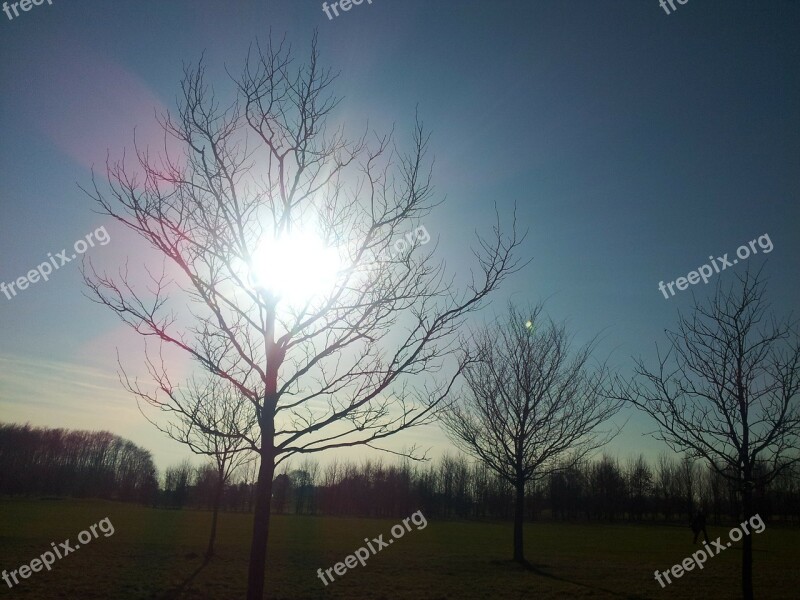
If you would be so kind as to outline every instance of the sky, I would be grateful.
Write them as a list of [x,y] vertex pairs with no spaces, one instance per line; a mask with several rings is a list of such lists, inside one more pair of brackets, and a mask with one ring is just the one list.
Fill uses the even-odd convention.
[[[156,116],[174,108],[183,66],[205,55],[215,90],[230,92],[225,66],[237,71],[253,41],[286,35],[300,57],[306,56],[313,33],[318,32],[322,62],[340,73],[333,91],[343,98],[338,115],[351,131],[396,129],[401,138],[411,129],[416,109],[430,130],[437,198],[445,201],[424,222],[450,272],[467,273],[474,232],[489,233],[497,210],[506,226],[516,204],[518,225],[529,232],[518,256],[532,262],[498,291],[485,318],[502,310],[507,298],[522,304],[545,300],[548,315],[567,322],[578,344],[600,335],[599,354],[623,373],[630,372],[633,356],[651,359],[682,311],[740,273],[764,265],[770,303],[780,318],[797,308],[800,285],[800,3],[789,1],[691,0],[668,14],[655,0],[572,1],[372,0],[329,19],[319,3],[302,0],[172,0],[161,2],[52,0],[10,19],[0,14],[0,282],[10,283],[92,232],[97,241],[85,255],[112,267],[152,259],[140,242],[98,213],[81,187],[90,184],[92,169],[102,178],[106,156],[118,157],[134,140],[157,140]],[[134,372],[141,372],[141,341],[86,295],[77,258],[9,298],[0,293],[0,421],[59,427],[109,430],[151,450],[160,470],[191,453],[159,433],[145,420],[118,381],[118,358]],[[654,424],[628,409],[617,418],[626,428],[607,450],[623,458],[641,452],[652,457],[665,447],[648,435]],[[725,254],[733,259],[739,246],[762,237],[756,254],[667,299],[658,288]],[[452,447],[437,426],[402,434],[395,447],[421,443],[436,457]],[[177,359],[176,373],[186,373],[189,366]]]

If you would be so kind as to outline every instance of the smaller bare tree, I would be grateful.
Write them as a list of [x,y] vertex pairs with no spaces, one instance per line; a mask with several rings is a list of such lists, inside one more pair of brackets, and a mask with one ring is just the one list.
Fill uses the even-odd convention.
[[601,393],[608,374],[604,364],[592,369],[589,364],[595,345],[594,341],[572,354],[570,340],[565,327],[542,317],[543,306],[539,304],[524,315],[510,304],[505,322],[496,328],[484,327],[464,342],[465,390],[440,416],[454,444],[481,461],[516,488],[513,559],[525,565],[523,541],[524,496],[526,483],[546,476],[559,465],[568,467],[610,440],[616,432],[598,432],[597,428],[616,413],[622,403],[609,400]]
[[176,441],[186,445],[196,454],[210,457],[214,462],[215,473],[212,521],[205,561],[210,560],[213,555],[218,521],[218,515],[225,486],[236,471],[256,459],[253,452],[255,444],[254,433],[257,422],[255,413],[249,400],[227,382],[218,378],[209,377],[203,384],[191,381],[186,389],[174,387],[166,380],[159,380],[160,390],[169,397],[169,401],[163,400],[156,394],[142,390],[136,383],[124,378],[124,386],[139,399],[171,416],[169,422],[163,425],[155,421],[142,411],[145,417],[160,430]]
[[[742,517],[750,519],[754,515],[753,489],[770,482],[785,469],[800,461],[800,339],[795,322],[779,323],[768,315],[764,297],[765,287],[759,273],[745,273],[727,290],[719,285],[706,306],[696,301],[692,316],[679,315],[678,332],[668,332],[669,348],[665,355],[658,351],[658,367],[651,371],[639,359],[636,377],[630,381],[615,380],[612,396],[626,400],[652,417],[658,425],[655,437],[664,441],[675,451],[702,458],[722,477],[734,484],[741,498]],[[742,591],[744,599],[752,599],[752,535],[743,537],[742,570]]]

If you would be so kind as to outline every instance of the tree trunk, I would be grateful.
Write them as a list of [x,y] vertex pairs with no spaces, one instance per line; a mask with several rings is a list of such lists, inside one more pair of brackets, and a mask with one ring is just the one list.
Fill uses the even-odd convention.
[[518,479],[515,486],[516,490],[516,497],[514,519],[514,551],[513,560],[520,563],[525,563],[523,540],[524,504],[525,481]]
[[218,518],[218,514],[224,488],[224,479],[220,476],[215,490],[213,502],[212,523],[208,546],[205,557],[206,561],[210,560],[214,553],[214,546],[216,534]]
[[[752,571],[752,555],[753,547],[752,532],[744,535],[743,541],[742,564],[742,596],[744,600],[753,600],[754,596],[753,592]],[[742,495],[742,504],[744,519],[751,519],[753,511],[752,489],[750,477],[745,477],[744,487]]]
[[260,464],[256,486],[256,494],[248,577],[247,600],[263,600],[265,573],[269,532],[272,486],[274,471],[274,456],[262,454]]

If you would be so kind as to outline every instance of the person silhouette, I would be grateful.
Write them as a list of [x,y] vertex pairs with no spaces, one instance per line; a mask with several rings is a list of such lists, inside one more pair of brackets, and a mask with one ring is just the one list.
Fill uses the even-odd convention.
[[704,511],[701,509],[695,516],[692,520],[691,525],[692,530],[694,535],[693,545],[697,543],[697,538],[702,530],[706,544],[709,540],[708,535],[706,529],[706,519]]

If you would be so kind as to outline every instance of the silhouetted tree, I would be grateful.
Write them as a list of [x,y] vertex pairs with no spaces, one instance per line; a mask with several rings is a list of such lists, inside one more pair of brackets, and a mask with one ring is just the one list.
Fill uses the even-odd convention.
[[170,466],[165,470],[164,483],[164,492],[169,506],[179,509],[184,507],[188,499],[189,493],[189,487],[193,482],[194,469],[188,459],[185,459],[176,465]]
[[[614,396],[628,401],[652,417],[659,425],[657,436],[677,451],[704,458],[719,474],[732,482],[741,498],[743,518],[751,518],[754,513],[754,489],[772,481],[783,470],[800,461],[800,339],[795,322],[779,324],[767,311],[760,271],[754,276],[748,271],[725,291],[719,282],[714,296],[704,305],[696,300],[692,316],[679,315],[678,332],[667,332],[670,350],[664,355],[658,352],[658,369],[650,370],[639,359],[636,379],[626,382],[617,379]],[[743,537],[742,568],[742,591],[744,599],[752,599],[752,534]]]
[[653,484],[653,474],[643,455],[640,455],[628,461],[626,473],[628,497],[629,497],[629,514],[637,520],[641,520],[649,508],[648,501],[650,497]]
[[285,473],[281,473],[276,476],[273,485],[273,508],[280,514],[285,513],[292,485],[292,482],[289,476]]
[[615,414],[621,404],[603,397],[603,387],[607,374],[604,366],[594,369],[589,367],[593,344],[583,347],[573,355],[565,327],[544,321],[540,304],[525,314],[510,305],[502,326],[481,329],[464,342],[465,388],[452,407],[441,413],[444,425],[454,443],[470,455],[483,461],[515,488],[513,559],[524,563],[523,525],[526,482],[546,476],[558,463],[570,456],[575,461],[609,441],[611,435],[598,433],[597,428]]
[[597,518],[604,518],[612,522],[624,512],[626,493],[624,476],[617,460],[604,454],[602,459],[589,465],[588,482],[589,494],[591,501],[593,515]]
[[[123,160],[108,164],[102,192],[96,177],[89,193],[102,211],[130,229],[165,257],[177,274],[177,281],[152,271],[152,283],[137,287],[124,270],[112,276],[88,268],[84,277],[94,297],[139,333],[187,353],[202,369],[229,382],[250,402],[258,420],[259,437],[255,445],[260,458],[248,578],[247,600],[263,599],[273,479],[276,465],[292,456],[357,445],[380,447],[382,439],[429,421],[458,373],[452,341],[468,314],[479,309],[506,276],[518,268],[511,255],[519,242],[514,231],[507,239],[496,225],[491,240],[479,239],[478,268],[466,291],[460,292],[431,259],[433,248],[423,251],[419,222],[436,205],[427,158],[428,134],[417,120],[410,152],[402,153],[390,135],[348,140],[341,129],[331,131],[325,124],[338,102],[328,91],[336,76],[321,67],[315,35],[308,64],[296,64],[284,43],[259,46],[249,55],[236,85],[239,94],[230,102],[218,103],[207,84],[205,62],[185,71],[177,113],[159,119],[168,136],[182,146],[179,157],[166,148],[158,158],[137,147],[135,168]],[[300,232],[320,240],[324,251],[336,255],[340,265],[328,290],[293,304],[281,292],[252,274],[263,243],[288,239]],[[173,387],[165,364],[152,360],[154,381],[159,388]],[[191,307],[178,317],[171,308],[185,300]],[[292,257],[270,254],[273,267]],[[415,230],[413,241],[403,237]]]
[[211,458],[215,468],[211,527],[205,557],[206,562],[213,556],[219,511],[225,487],[234,472],[247,462],[254,459],[252,452],[256,447],[256,416],[252,405],[240,391],[223,379],[211,378],[200,384],[193,380],[185,389],[170,386],[166,380],[161,379],[161,390],[167,398],[141,390],[137,384],[125,378],[124,382],[127,389],[145,402],[159,409],[159,415],[166,415],[170,420],[163,425],[158,421],[148,418],[151,423],[171,438],[189,447],[193,453]]

